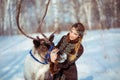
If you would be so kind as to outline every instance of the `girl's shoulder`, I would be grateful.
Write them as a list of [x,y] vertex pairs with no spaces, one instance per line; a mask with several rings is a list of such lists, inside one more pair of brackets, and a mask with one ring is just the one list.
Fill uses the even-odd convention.
[[68,35],[63,35],[62,38],[66,38],[67,36]]
[[78,52],[79,54],[83,54],[84,50],[84,48],[82,44],[80,44],[79,51]]
[[61,38],[61,40],[66,39],[67,35],[63,35]]
[[84,49],[83,45],[81,43],[80,45],[80,49]]
[[80,45],[80,50],[83,50],[84,52],[84,47],[81,43]]

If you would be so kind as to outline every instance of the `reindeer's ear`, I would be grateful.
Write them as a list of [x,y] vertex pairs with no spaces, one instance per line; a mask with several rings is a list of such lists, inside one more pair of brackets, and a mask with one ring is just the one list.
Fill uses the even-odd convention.
[[40,41],[36,39],[35,40],[34,38],[33,43],[36,49],[37,48],[40,46]]
[[50,34],[49,41],[52,42],[53,42],[54,38],[54,34],[52,34],[51,36]]

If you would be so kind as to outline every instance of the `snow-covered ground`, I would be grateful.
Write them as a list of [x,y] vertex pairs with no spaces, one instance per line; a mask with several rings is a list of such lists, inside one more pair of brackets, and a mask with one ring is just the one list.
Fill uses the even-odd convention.
[[[120,29],[110,29],[108,30],[103,30],[87,31],[83,39],[83,41],[82,43],[84,47],[84,52],[82,56],[80,57],[76,63],[78,68],[78,74],[79,80],[120,80],[120,41]],[[25,57],[28,53],[30,49],[31,49],[33,44],[31,40],[23,36],[17,35],[15,36],[0,36],[0,80],[24,80],[24,74],[23,76],[24,66],[24,61]],[[62,32],[59,34],[55,34],[55,39],[54,41],[56,45],[57,43],[61,37],[62,36],[68,32]],[[46,33],[46,35],[49,35],[49,33]],[[37,35],[32,35],[35,36]]]

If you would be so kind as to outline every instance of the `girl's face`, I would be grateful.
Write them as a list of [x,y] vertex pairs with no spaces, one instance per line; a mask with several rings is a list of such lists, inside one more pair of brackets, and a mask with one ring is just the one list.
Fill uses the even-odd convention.
[[79,36],[79,35],[75,28],[73,27],[72,27],[69,33],[69,38],[70,40],[74,40],[78,38]]

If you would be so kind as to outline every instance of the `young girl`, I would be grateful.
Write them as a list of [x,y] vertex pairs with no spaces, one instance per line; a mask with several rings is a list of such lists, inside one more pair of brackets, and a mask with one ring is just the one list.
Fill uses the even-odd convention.
[[62,62],[57,62],[56,66],[57,68],[58,70],[59,68],[59,72],[54,75],[54,80],[78,80],[78,75],[77,77],[78,73],[77,75],[77,70],[75,62],[82,54],[84,50],[82,45],[81,42],[82,39],[84,34],[85,29],[83,25],[84,24],[78,23],[74,23],[76,24],[73,24],[71,28],[69,33],[68,34],[63,36],[56,46],[56,48],[51,51],[51,56],[50,54],[51,58],[50,56],[51,60],[51,62],[56,63],[57,58],[57,54],[56,54],[58,51],[62,53],[60,54],[66,54],[67,56],[67,58],[64,62],[60,63]]

